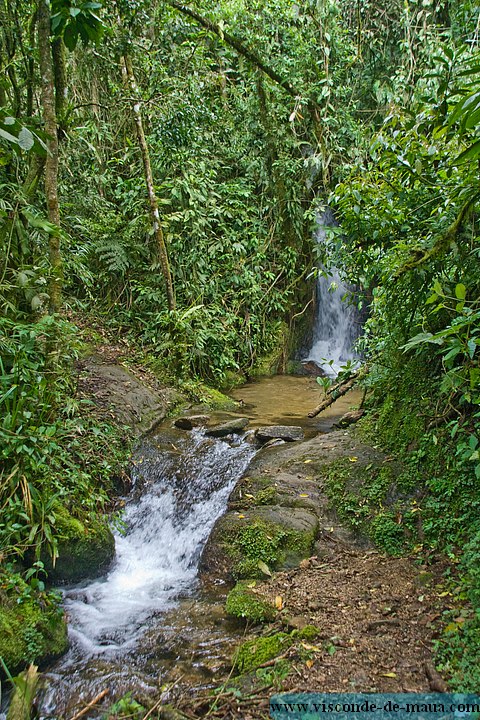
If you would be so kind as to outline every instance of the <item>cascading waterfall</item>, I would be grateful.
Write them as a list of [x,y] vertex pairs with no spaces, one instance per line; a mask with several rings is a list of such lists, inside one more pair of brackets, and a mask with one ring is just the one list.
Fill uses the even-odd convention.
[[[303,362],[313,361],[326,375],[336,376],[344,365],[349,361],[355,362],[358,358],[353,348],[354,344],[360,333],[361,325],[358,310],[344,298],[351,294],[351,289],[341,279],[338,270],[334,267],[330,267],[326,275],[322,272],[318,274],[316,293],[316,312],[312,346]],[[336,225],[333,213],[328,208],[317,214],[316,242],[320,244],[325,244],[327,228]]]
[[215,521],[225,509],[228,496],[237,480],[244,472],[255,451],[254,447],[238,438],[230,441],[207,438],[200,429],[184,434],[173,430],[164,434],[161,446],[157,448],[154,438],[144,444],[135,458],[134,489],[126,503],[124,516],[125,532],[116,532],[116,561],[110,572],[103,578],[71,587],[64,592],[64,604],[69,618],[70,650],[53,668],[50,677],[54,681],[46,692],[42,705],[42,715],[47,715],[64,702],[66,696],[80,694],[87,678],[94,678],[100,668],[111,684],[122,674],[127,656],[138,665],[144,636],[161,623],[161,618],[179,599],[193,592],[201,552]]

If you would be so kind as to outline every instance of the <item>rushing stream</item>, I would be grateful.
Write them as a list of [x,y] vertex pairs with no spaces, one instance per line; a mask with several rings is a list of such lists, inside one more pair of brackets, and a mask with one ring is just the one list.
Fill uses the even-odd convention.
[[[139,447],[133,460],[133,489],[125,500],[122,531],[116,530],[116,560],[109,573],[101,578],[64,589],[64,603],[69,619],[70,651],[47,672],[47,683],[41,701],[41,717],[70,717],[107,686],[112,700],[131,690],[137,697],[143,693],[155,695],[162,684],[185,676],[200,684],[211,685],[218,670],[229,663],[233,643],[240,641],[237,626],[226,618],[223,608],[226,590],[222,586],[208,592],[200,588],[197,579],[198,560],[215,521],[225,510],[229,494],[258,449],[249,439],[254,427],[276,423],[302,425],[307,436],[330,429],[334,421],[360,398],[355,389],[316,419],[307,419],[307,414],[322,398],[322,390],[313,378],[277,376],[244,385],[233,393],[241,403],[241,413],[251,419],[244,436],[230,436],[224,440],[207,438],[202,430],[182,431],[165,424]],[[211,421],[226,419],[220,415]]]
[[[199,429],[188,433],[168,429],[160,436],[146,441],[136,454],[133,473],[134,489],[126,504],[123,519],[125,531],[116,533],[116,561],[110,572],[100,579],[67,589],[64,594],[64,603],[69,619],[71,649],[49,674],[51,682],[42,702],[42,713],[47,717],[81,696],[87,684],[90,697],[97,678],[113,687],[146,687],[159,677],[160,667],[151,662],[156,654],[161,665],[163,617],[180,599],[191,594],[195,586],[199,556],[215,520],[224,510],[228,496],[236,480],[242,475],[255,451],[254,447],[240,439],[225,441],[206,438]],[[155,630],[160,637],[151,637]]]

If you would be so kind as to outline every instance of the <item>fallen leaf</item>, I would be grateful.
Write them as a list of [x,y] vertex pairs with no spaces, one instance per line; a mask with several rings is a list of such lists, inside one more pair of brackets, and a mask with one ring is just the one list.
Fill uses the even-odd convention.
[[395,672],[389,672],[387,673],[383,673],[382,676],[389,678],[396,678],[397,676]]
[[300,493],[299,496],[300,497],[304,498],[309,497],[309,494],[307,493]]
[[350,462],[356,462],[358,461],[358,457],[354,456],[348,458]]
[[304,464],[308,464],[312,462],[312,459],[308,459],[304,461]]
[[301,644],[304,649],[311,651],[320,653],[324,651],[323,650],[321,647],[305,643],[302,642]]
[[259,569],[266,575],[270,577],[272,576],[272,574],[269,568],[266,563],[261,560],[259,560],[257,564]]
[[310,659],[305,662],[307,663],[305,663],[308,669],[311,669],[314,664],[314,661]]
[[278,610],[282,610],[283,606],[283,601],[281,596],[277,595],[275,598],[275,606]]
[[245,515],[243,514],[238,514],[238,518],[240,519],[244,519],[245,517]]

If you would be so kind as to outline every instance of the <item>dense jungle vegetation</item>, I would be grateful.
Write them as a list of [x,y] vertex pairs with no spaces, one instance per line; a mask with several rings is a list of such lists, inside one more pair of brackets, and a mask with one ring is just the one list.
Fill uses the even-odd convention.
[[[480,287],[478,226],[480,143],[480,18],[477,0],[242,0],[145,2],[141,0],[0,0],[0,407],[0,539],[3,584],[16,583],[24,597],[45,592],[45,568],[56,556],[66,514],[88,525],[108,506],[114,467],[127,453],[117,428],[95,422],[87,405],[76,398],[73,364],[90,336],[75,325],[105,327],[112,338],[122,338],[163,380],[195,393],[195,381],[226,389],[237,377],[249,377],[276,348],[298,346],[313,290],[312,272],[327,251],[314,245],[317,209],[328,203],[340,224],[329,233],[329,257],[360,290],[358,302],[369,310],[361,350],[368,367],[369,430],[406,463],[411,479],[407,507],[394,528],[409,526],[408,549],[426,556],[439,549],[449,557],[466,610],[439,642],[438,663],[455,688],[478,690],[480,679]],[[28,661],[39,655],[39,638],[30,638]]]

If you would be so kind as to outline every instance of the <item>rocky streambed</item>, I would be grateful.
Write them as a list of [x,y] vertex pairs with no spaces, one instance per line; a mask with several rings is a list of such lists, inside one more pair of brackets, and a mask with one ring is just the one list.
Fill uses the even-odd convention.
[[[70,653],[49,670],[42,700],[43,716],[69,716],[107,687],[110,702],[130,692],[148,708],[162,694],[162,702],[172,701],[186,710],[186,703],[232,675],[232,662],[240,678],[256,678],[258,668],[273,666],[277,655],[290,658],[279,685],[294,688],[291,676],[329,662],[330,654],[364,632],[359,625],[371,622],[373,636],[362,645],[369,653],[370,641],[387,629],[390,637],[407,637],[419,658],[428,659],[431,627],[418,625],[419,612],[429,605],[429,591],[425,586],[417,593],[417,571],[409,561],[382,558],[372,548],[372,539],[359,523],[349,523],[346,498],[374,478],[390,488],[398,471],[392,459],[360,440],[355,432],[331,428],[358,398],[353,392],[318,419],[306,420],[307,411],[316,403],[309,378],[268,379],[270,393],[263,394],[260,382],[258,404],[250,387],[238,389],[239,408],[234,412],[209,413],[204,407],[194,408],[181,418],[166,421],[141,443],[133,461],[133,489],[125,498],[124,526],[116,531],[116,559],[108,573],[97,580],[67,588],[65,596],[70,622]],[[358,671],[355,689],[426,687],[425,672],[412,662],[415,672],[392,670],[386,685],[369,665]],[[338,673],[323,672],[340,690],[349,682],[347,668]],[[395,575],[406,598],[400,613]],[[285,393],[296,400],[285,407],[280,389],[285,381]],[[205,701],[196,700],[194,715],[202,717]],[[341,611],[334,619],[323,611],[337,604]],[[394,647],[388,664],[393,668],[401,651]],[[299,379],[303,390],[303,405],[299,398]]]

